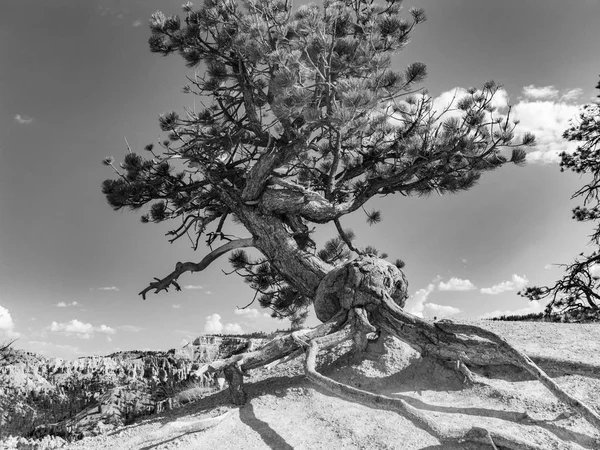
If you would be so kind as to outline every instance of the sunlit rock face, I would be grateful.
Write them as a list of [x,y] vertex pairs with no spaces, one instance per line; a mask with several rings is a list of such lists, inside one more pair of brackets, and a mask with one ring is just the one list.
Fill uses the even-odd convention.
[[[168,394],[179,386],[192,380],[197,383],[195,373],[202,364],[243,352],[260,345],[265,340],[237,337],[202,335],[180,349],[173,349],[166,352],[147,352],[139,351],[121,352],[105,356],[94,356],[68,360],[57,358],[49,358],[23,351],[11,351],[11,356],[0,368],[0,438],[16,433],[41,435],[59,433],[66,423],[80,436],[93,434],[100,424],[116,425],[126,423],[136,417],[160,411],[168,406]],[[209,385],[216,381],[205,377],[200,382]]]
[[320,284],[315,297],[315,311],[318,319],[324,322],[330,319],[340,310],[348,310],[354,307],[364,306],[368,310],[377,307],[384,295],[389,295],[399,307],[404,307],[407,297],[408,284],[404,273],[394,265],[384,260],[371,255],[364,255],[335,268],[326,275]]
[[230,336],[226,337],[211,335],[201,335],[180,349],[175,350],[175,355],[182,355],[194,361],[205,363],[223,358],[226,355],[232,355],[241,353],[250,349],[258,348],[265,340],[263,339],[256,339],[238,338]]

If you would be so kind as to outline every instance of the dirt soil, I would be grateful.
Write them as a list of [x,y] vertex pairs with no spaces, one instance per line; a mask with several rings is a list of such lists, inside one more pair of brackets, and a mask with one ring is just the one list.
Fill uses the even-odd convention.
[[[493,446],[443,445],[435,438],[395,412],[375,409],[343,400],[316,387],[304,379],[301,358],[269,370],[263,369],[253,371],[246,381],[249,400],[241,409],[229,403],[227,391],[221,391],[178,409],[140,420],[129,426],[108,430],[105,434],[73,443],[63,448],[83,450],[134,449],[308,449],[417,449],[426,450],[492,449]],[[326,375],[359,388],[406,400],[410,404],[425,411],[446,427],[466,429],[476,426],[505,431],[548,449],[600,449],[600,434],[582,418],[572,414],[539,383],[522,373],[511,375],[509,370],[498,370],[487,386],[465,387],[454,371],[422,358],[399,341],[388,337],[385,351],[381,348],[366,359],[358,360],[344,356],[345,348],[338,348],[334,354],[320,359],[320,370]],[[555,377],[558,385],[600,411],[600,325],[481,321],[476,324],[500,334],[518,348],[530,354],[596,366],[591,376],[567,375]],[[203,418],[216,417],[229,411],[229,415],[217,425],[202,431],[189,431],[185,426]]]

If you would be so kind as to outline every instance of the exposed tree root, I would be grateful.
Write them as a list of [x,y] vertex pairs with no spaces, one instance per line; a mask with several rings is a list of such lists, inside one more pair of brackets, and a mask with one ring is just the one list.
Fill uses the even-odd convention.
[[346,339],[335,333],[329,336],[312,340],[309,345],[305,363],[307,378],[316,384],[343,398],[372,407],[394,411],[406,417],[418,426],[434,436],[443,443],[450,444],[457,444],[468,442],[492,445],[497,450],[498,446],[512,450],[542,450],[544,448],[530,442],[496,431],[492,431],[475,427],[469,430],[448,430],[422,412],[401,399],[397,399],[361,390],[336,381],[322,375],[316,371],[316,357],[323,344],[327,346],[336,345]]
[[537,379],[561,401],[583,416],[590,423],[600,430],[600,415],[582,402],[569,394],[561,388],[527,356],[512,346],[503,338],[494,333],[475,326],[456,323],[448,321],[436,322],[435,325],[448,333],[455,333],[470,334],[482,337],[496,344],[500,351],[504,352],[515,364],[525,369]]
[[561,401],[584,417],[588,421],[600,431],[600,415],[589,407],[563,390],[541,369],[527,356],[513,347],[506,340],[492,332],[476,326],[456,323],[449,321],[439,321],[432,324],[405,312],[395,304],[390,297],[384,294],[382,302],[383,306],[383,314],[376,309],[374,316],[376,325],[380,325],[380,321],[387,330],[398,335],[400,339],[420,350],[443,361],[459,361],[465,364],[485,365],[480,362],[496,363],[510,363],[526,370],[537,379]]
[[296,332],[276,338],[258,350],[233,356],[227,359],[213,362],[203,367],[199,372],[224,372],[228,380],[234,403],[241,404],[246,400],[243,385],[243,374],[248,370],[263,366],[272,367],[282,361],[288,361],[302,354],[302,348],[308,348],[305,366],[307,378],[333,393],[347,399],[373,407],[391,410],[403,415],[444,443],[454,443],[469,442],[513,450],[542,450],[540,446],[508,434],[476,427],[469,429],[448,429],[402,399],[388,397],[361,390],[325,377],[316,371],[316,356],[319,350],[330,348],[346,341],[353,341],[355,351],[362,352],[366,347],[366,335],[378,329],[393,334],[420,351],[424,355],[430,356],[448,364],[464,377],[465,381],[471,384],[487,384],[483,378],[473,373],[468,366],[479,366],[503,364],[512,364],[523,368],[533,375],[559,399],[581,415],[600,430],[600,416],[589,407],[564,391],[541,369],[527,356],[517,350],[501,337],[482,328],[445,321],[432,323],[406,313],[384,294],[379,306],[367,305],[363,308],[352,307],[349,311],[340,311],[335,317],[315,328]]

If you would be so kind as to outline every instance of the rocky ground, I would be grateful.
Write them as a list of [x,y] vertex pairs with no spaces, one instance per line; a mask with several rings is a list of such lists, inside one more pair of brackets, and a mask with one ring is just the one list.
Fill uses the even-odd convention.
[[[139,419],[127,426],[107,427],[103,434],[68,444],[57,439],[40,442],[6,439],[0,448],[63,448],[83,450],[133,449],[403,449],[452,450],[397,413],[376,409],[339,399],[304,380],[301,359],[272,368],[253,371],[247,381],[249,402],[239,409],[230,404],[226,390],[213,393],[183,407]],[[522,373],[516,375],[505,369],[498,369],[487,386],[465,387],[454,372],[419,357],[397,341],[389,340],[386,352],[363,360],[347,361],[342,347],[320,361],[321,371],[333,378],[366,390],[404,399],[410,404],[427,412],[444,427],[469,428],[474,425],[509,432],[548,449],[600,449],[600,434],[581,418],[572,414],[542,386]],[[557,384],[600,411],[600,325],[527,322],[485,322],[476,323],[500,334],[515,346],[536,357],[555,371],[584,364],[586,375],[576,374],[574,370],[555,377]],[[203,430],[200,420],[212,417],[219,423]]]

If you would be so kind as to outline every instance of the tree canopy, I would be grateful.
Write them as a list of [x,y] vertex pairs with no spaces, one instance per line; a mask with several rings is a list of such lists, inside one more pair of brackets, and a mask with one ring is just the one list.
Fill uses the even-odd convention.
[[[233,267],[258,292],[260,305],[271,308],[275,316],[301,318],[314,297],[315,279],[298,273],[327,271],[351,252],[376,253],[376,249],[354,247],[352,230],[344,230],[339,219],[362,208],[371,224],[380,220],[380,213],[363,208],[375,196],[398,194],[403,196],[454,193],[473,187],[482,173],[510,162],[522,165],[526,157],[522,147],[534,144],[534,136],[525,133],[517,142],[510,111],[496,111],[493,101],[499,85],[488,81],[479,89],[473,88],[445,108],[434,109],[433,99],[420,86],[427,73],[421,62],[402,63],[396,58],[426,14],[417,8],[403,15],[400,1],[389,0],[381,4],[363,0],[325,1],[323,5],[307,4],[294,9],[288,0],[206,0],[200,9],[186,3],[183,18],[155,13],[150,20],[151,35],[149,42],[151,51],[164,55],[178,53],[194,71],[183,90],[201,99],[202,109],[163,113],[158,122],[167,136],[158,146],[146,145],[147,157],[130,151],[118,167],[110,157],[103,162],[114,167],[119,177],[104,181],[103,192],[113,209],[150,207],[142,216],[142,222],[180,221],[170,233],[170,242],[189,235],[195,250],[204,235],[209,246],[226,241],[201,263],[180,263],[171,275],[151,283],[141,294],[178,286],[176,279],[184,272],[201,270],[217,256],[234,249],[230,259]],[[280,261],[257,222],[257,213],[279,229],[270,239],[293,238],[288,250],[302,255],[308,267],[292,269],[288,261]],[[315,224],[334,222],[339,234],[319,250],[309,236]],[[253,237],[238,241],[226,233],[229,221],[240,221]],[[264,256],[254,261],[240,247],[256,247]]]
[[[561,153],[560,171],[569,170],[579,174],[591,174],[591,180],[573,194],[572,199],[581,198],[584,204],[573,208],[573,219],[580,222],[595,222],[596,226],[590,238],[590,243],[595,249],[589,253],[581,252],[572,264],[563,265],[566,274],[552,286],[528,287],[521,294],[531,300],[551,299],[544,312],[548,315],[558,313],[573,312],[600,311],[600,146],[600,102],[593,102],[582,106],[580,112],[563,135],[565,139],[580,143],[575,153]],[[596,87],[600,90],[600,81]]]

